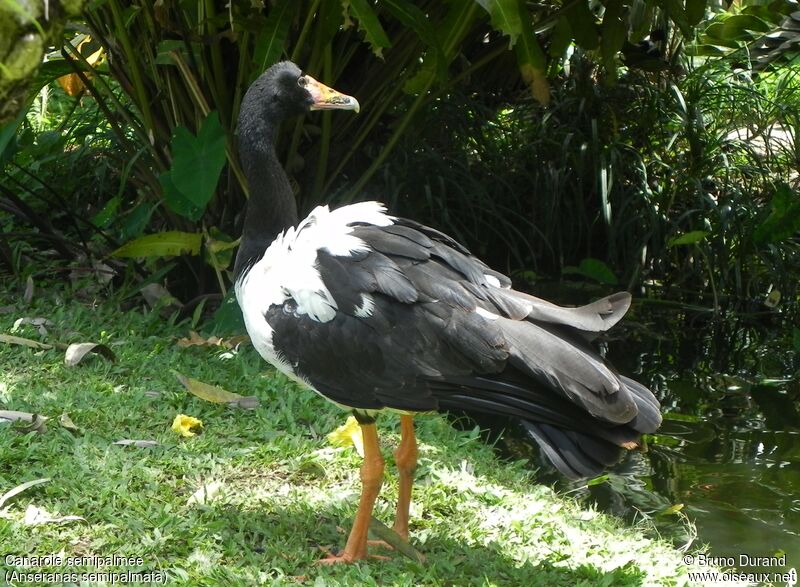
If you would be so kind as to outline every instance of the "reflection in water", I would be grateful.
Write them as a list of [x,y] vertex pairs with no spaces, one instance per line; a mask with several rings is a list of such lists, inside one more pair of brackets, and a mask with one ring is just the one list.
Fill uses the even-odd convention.
[[[662,315],[650,317],[651,324],[643,324],[641,309],[633,318],[639,328],[629,334],[626,343],[616,342],[611,345],[608,357],[623,370],[636,370],[642,380],[656,388],[665,410],[665,423],[645,456],[651,471],[645,475],[653,491],[671,503],[685,503],[685,512],[696,523],[699,541],[708,544],[713,555],[738,557],[742,553],[765,556],[786,552],[788,567],[800,566],[800,391],[796,375],[800,370],[800,363],[785,326],[776,323],[768,327],[738,324],[730,321],[704,321],[688,315]],[[649,336],[657,319],[660,336]],[[641,349],[638,357],[629,350],[635,348]],[[638,359],[638,365],[631,364],[630,358]]]
[[[540,473],[541,479],[596,503],[601,508],[633,522],[648,517],[660,534],[682,545],[693,539],[691,526],[672,513],[674,504],[683,504],[682,512],[697,526],[696,544],[708,544],[713,556],[770,556],[785,552],[787,568],[800,567],[800,358],[792,346],[791,329],[780,323],[751,325],[674,312],[651,313],[640,305],[613,334],[620,339],[609,341],[607,356],[616,367],[650,386],[662,402],[665,418],[661,431],[649,439],[647,453],[631,453],[599,484],[587,486],[586,482],[572,484],[555,474]],[[509,421],[478,420],[479,425],[498,431],[505,426],[507,431],[499,447],[515,457],[531,456],[531,447]]]

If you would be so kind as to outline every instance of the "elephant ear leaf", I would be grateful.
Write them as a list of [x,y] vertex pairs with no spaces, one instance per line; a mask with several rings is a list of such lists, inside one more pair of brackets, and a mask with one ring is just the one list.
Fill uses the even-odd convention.
[[159,181],[164,191],[164,202],[169,209],[195,222],[200,219],[208,203],[214,195],[218,181],[226,159],[225,146],[226,138],[217,113],[211,111],[195,136],[184,126],[176,127],[171,138],[172,168],[160,176]]

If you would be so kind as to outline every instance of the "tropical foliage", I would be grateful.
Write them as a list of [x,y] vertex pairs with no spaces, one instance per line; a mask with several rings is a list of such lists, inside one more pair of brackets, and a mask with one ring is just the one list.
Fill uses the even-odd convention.
[[[373,196],[387,201],[393,209],[449,230],[495,264],[522,278],[562,273],[616,286],[669,285],[674,293],[717,306],[742,298],[762,300],[774,290],[790,300],[796,298],[797,238],[795,77],[790,69],[753,78],[741,53],[790,12],[789,2],[741,4],[722,12],[700,0],[575,1],[534,4],[520,0],[380,1],[353,0],[148,2],[105,0],[89,4],[44,62],[31,88],[41,89],[26,114],[0,128],[0,159],[6,170],[0,186],[4,238],[0,239],[0,260],[10,272],[27,276],[24,260],[48,250],[90,272],[103,265],[129,284],[164,283],[184,301],[199,293],[226,292],[246,191],[236,151],[235,122],[243,93],[250,82],[274,61],[289,57],[324,82],[357,96],[364,107],[360,116],[315,115],[289,123],[278,138],[279,151],[294,182],[301,211],[325,201],[341,203]],[[69,95],[45,83],[70,72]]]

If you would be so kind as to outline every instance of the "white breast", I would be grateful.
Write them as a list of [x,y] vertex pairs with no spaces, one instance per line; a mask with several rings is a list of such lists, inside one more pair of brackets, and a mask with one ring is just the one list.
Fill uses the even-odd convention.
[[[273,241],[259,260],[239,278],[235,285],[235,293],[244,317],[246,327],[255,348],[263,358],[294,379],[300,379],[294,368],[273,345],[273,330],[266,318],[267,311],[274,305],[282,305],[287,299],[293,299],[296,306],[296,313],[324,323],[333,319],[338,308],[317,267],[318,250],[323,250],[335,256],[347,256],[367,248],[363,241],[352,235],[351,222],[386,226],[394,222],[393,218],[385,214],[385,208],[377,202],[363,202],[329,211],[326,205],[318,207],[295,228],[289,228]],[[363,311],[368,312],[368,300],[365,300]]]

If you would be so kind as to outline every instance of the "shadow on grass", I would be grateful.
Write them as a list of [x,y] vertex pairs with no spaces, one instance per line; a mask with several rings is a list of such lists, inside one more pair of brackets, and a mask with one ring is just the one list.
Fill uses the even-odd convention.
[[245,512],[229,504],[200,511],[199,529],[217,534],[223,560],[231,557],[250,569],[239,567],[247,574],[264,572],[271,581],[290,578],[301,583],[334,584],[421,585],[485,585],[543,586],[610,585],[625,587],[641,586],[647,574],[632,563],[608,572],[585,564],[572,568],[555,564],[551,561],[527,561],[515,559],[495,544],[470,544],[432,533],[424,544],[419,544],[412,535],[412,542],[427,558],[426,564],[419,564],[391,551],[373,548],[370,553],[390,556],[388,560],[373,560],[352,565],[320,566],[315,563],[324,556],[321,546],[337,550],[343,547],[351,520],[336,507],[315,510],[310,507],[272,510],[267,502],[260,502],[258,510]]

